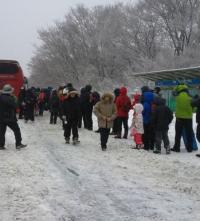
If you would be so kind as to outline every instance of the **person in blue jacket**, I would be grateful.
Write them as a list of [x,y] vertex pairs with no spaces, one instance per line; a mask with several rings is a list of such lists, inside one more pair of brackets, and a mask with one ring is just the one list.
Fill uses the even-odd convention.
[[154,148],[154,136],[152,132],[152,125],[151,120],[152,110],[152,106],[154,99],[154,94],[148,87],[144,87],[140,90],[142,90],[142,94],[141,101],[143,105],[144,108],[143,113],[144,131],[143,139],[144,147],[145,150],[149,150]]

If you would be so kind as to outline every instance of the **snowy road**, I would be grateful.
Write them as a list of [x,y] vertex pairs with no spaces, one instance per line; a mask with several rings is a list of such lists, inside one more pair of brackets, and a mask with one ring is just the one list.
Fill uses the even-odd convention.
[[[190,154],[186,153],[156,156],[151,153],[131,149],[132,141],[116,140],[110,138],[109,150],[105,153],[100,150],[99,145],[99,135],[92,132],[81,130],[80,133],[81,145],[76,147],[64,144],[63,133],[60,125],[55,126],[49,125],[47,117],[40,119],[36,119],[35,124],[25,124],[21,122],[21,126],[25,143],[28,143],[28,148],[20,151],[16,151],[13,146],[13,134],[8,130],[7,139],[7,150],[0,153],[0,221],[12,221],[16,220],[25,221],[142,221],[187,221],[200,220],[200,159],[196,158],[194,153]],[[173,130],[171,130],[171,139],[173,139]]]

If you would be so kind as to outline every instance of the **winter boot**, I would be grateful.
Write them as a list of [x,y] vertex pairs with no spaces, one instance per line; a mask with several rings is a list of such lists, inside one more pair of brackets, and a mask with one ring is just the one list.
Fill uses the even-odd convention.
[[200,158],[200,154],[195,154],[197,155],[195,156]]
[[175,152],[180,153],[180,149],[178,149],[174,147],[174,148],[171,149],[171,151]]
[[139,145],[138,144],[135,146],[131,148],[133,149],[137,149],[138,150],[139,149]]
[[127,139],[128,137],[128,131],[125,131],[123,138],[123,139]]
[[0,150],[5,150],[6,148],[4,146],[0,146]]
[[102,147],[102,151],[106,151],[107,150],[107,146],[105,145],[100,146]]
[[161,154],[161,151],[157,149],[152,152],[155,154]]
[[66,144],[70,144],[70,138],[65,138]]
[[74,138],[73,141],[73,145],[76,145],[80,143],[81,142],[77,139],[79,138]]
[[166,149],[166,153],[168,156],[171,152],[170,147],[167,147]]
[[27,147],[27,145],[21,144],[17,145],[16,144],[16,148],[17,150]]

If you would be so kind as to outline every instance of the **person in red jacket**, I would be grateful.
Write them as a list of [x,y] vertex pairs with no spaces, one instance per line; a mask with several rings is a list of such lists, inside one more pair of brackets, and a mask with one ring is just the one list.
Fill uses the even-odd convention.
[[123,86],[120,90],[120,96],[117,98],[116,103],[117,110],[118,124],[119,126],[117,136],[115,138],[121,139],[122,133],[122,123],[124,127],[124,134],[123,138],[126,139],[127,139],[128,135],[128,120],[129,112],[131,108],[131,101],[129,97],[127,95],[127,89],[124,87]]

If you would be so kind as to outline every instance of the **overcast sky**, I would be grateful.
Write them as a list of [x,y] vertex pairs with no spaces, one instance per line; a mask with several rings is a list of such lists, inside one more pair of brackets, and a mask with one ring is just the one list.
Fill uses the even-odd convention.
[[[50,26],[54,21],[58,20],[62,20],[68,9],[77,5],[78,4],[82,3],[85,5],[90,7],[96,5],[105,4],[109,4],[114,3],[120,1],[114,0],[0,0],[1,5],[0,10],[0,59],[14,59],[19,61],[24,69],[25,75],[28,75],[27,63],[28,63],[33,53],[34,49],[33,45],[38,43],[37,34],[37,29],[44,28]],[[130,0],[121,0],[124,2],[130,2]]]

